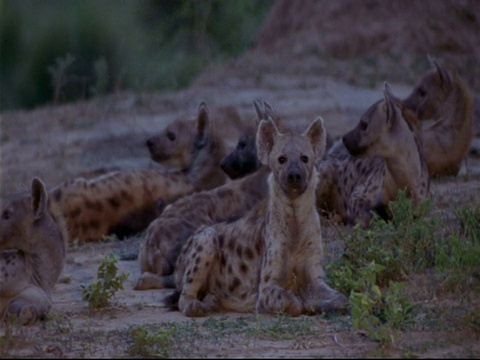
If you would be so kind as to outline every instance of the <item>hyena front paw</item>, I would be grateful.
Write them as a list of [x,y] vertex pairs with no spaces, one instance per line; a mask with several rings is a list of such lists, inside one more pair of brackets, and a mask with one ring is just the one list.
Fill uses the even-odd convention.
[[181,297],[179,301],[179,309],[185,316],[190,317],[203,317],[214,310],[218,305],[217,298],[213,295],[210,294],[205,297],[203,301],[196,299],[184,297]]
[[291,316],[299,316],[302,312],[302,304],[300,300],[291,292],[276,286],[271,286],[273,287],[266,288],[263,292],[259,297],[258,301],[259,305],[258,307],[261,312],[272,313],[287,314]]

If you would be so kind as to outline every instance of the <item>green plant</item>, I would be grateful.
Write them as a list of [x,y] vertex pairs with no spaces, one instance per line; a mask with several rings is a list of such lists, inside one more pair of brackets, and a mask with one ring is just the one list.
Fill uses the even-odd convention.
[[109,306],[113,298],[118,290],[122,290],[124,281],[128,278],[128,274],[117,274],[118,269],[117,266],[117,259],[113,253],[104,257],[98,269],[97,279],[87,286],[81,284],[82,294],[82,298],[84,301],[88,301],[90,308],[100,308]]
[[157,332],[151,332],[143,328],[137,327],[132,327],[128,330],[133,343],[133,344],[129,349],[129,353],[131,356],[146,357],[169,357],[171,347],[173,346],[173,338],[175,337],[176,329],[176,325],[171,325],[165,329],[161,329]]

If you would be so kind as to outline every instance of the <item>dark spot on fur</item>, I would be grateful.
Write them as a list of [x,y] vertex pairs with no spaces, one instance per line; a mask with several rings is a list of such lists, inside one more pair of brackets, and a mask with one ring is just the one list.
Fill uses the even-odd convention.
[[241,244],[238,244],[237,249],[237,253],[238,257],[242,258],[243,248]]
[[251,248],[246,248],[245,251],[246,258],[249,260],[252,260],[254,256],[253,252]]
[[77,207],[78,208],[75,208],[71,211],[67,213],[67,217],[72,218],[72,219],[78,217],[80,215],[81,211],[81,209]]
[[235,277],[229,287],[229,291],[232,292],[240,285],[240,280],[236,277]]
[[219,249],[220,248],[222,248],[224,244],[224,236],[222,235],[221,234],[218,238]]
[[220,265],[222,268],[226,266],[226,260],[225,255],[223,252],[220,259]]
[[109,204],[114,208],[116,209],[117,208],[121,205],[121,202],[115,197],[110,197],[108,200]]
[[248,267],[243,261],[240,267],[240,271],[244,274],[246,274],[248,271]]
[[191,277],[187,277],[186,282],[187,283],[189,284],[193,282],[193,279]]
[[92,229],[98,230],[100,226],[100,222],[97,220],[93,220],[89,223],[89,227],[94,228]]
[[263,278],[264,282],[269,282],[270,278],[270,275],[266,274],[265,273],[264,280]]

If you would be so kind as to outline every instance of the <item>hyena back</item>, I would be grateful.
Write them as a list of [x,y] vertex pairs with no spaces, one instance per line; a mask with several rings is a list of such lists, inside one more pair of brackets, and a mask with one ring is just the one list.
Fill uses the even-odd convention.
[[[159,200],[165,205],[181,197],[203,189],[210,189],[224,183],[227,178],[219,166],[221,159],[225,156],[224,144],[213,131],[208,106],[203,102],[199,105],[197,117],[193,119],[177,118],[171,127],[164,131],[167,139],[173,127],[188,129],[188,135],[176,134],[176,138],[189,139],[190,147],[188,159],[182,162],[184,168],[170,171],[153,169],[116,171],[90,179],[78,178],[60,185],[51,190],[51,197],[58,205],[65,217],[70,235],[70,244],[100,241],[105,235],[112,234],[122,237],[144,230],[157,216],[157,204]],[[170,144],[169,156],[161,156],[157,140],[152,140],[150,150],[155,160],[168,162],[180,156],[175,154],[184,152],[184,148],[178,144]]]
[[436,60],[430,59],[432,67],[418,82],[411,93],[404,101],[405,106],[416,113],[420,120],[431,120],[422,122],[422,130],[421,135],[425,150],[425,156],[430,176],[435,177],[442,176],[457,175],[460,169],[462,161],[466,156],[474,134],[474,117],[472,96],[466,84],[456,72],[439,65]]
[[16,316],[23,325],[31,324],[43,318],[49,311],[51,307],[51,292],[63,269],[65,259],[68,234],[63,216],[55,204],[49,199],[47,191],[42,181],[33,177],[30,195],[26,196],[22,194],[17,196],[2,209],[0,220],[0,311],[3,320],[10,315]]
[[200,229],[189,239],[177,261],[177,292],[166,299],[165,303],[172,307],[177,306],[185,316],[203,316],[209,312],[223,310],[246,312],[286,313],[295,316],[305,313],[316,313],[344,308],[347,298],[332,289],[325,283],[323,265],[323,251],[320,222],[315,206],[314,195],[317,178],[314,164],[322,156],[325,149],[325,133],[322,120],[318,117],[303,134],[280,134],[273,121],[261,120],[257,134],[257,149],[261,162],[272,169],[268,179],[269,195],[242,218],[230,223],[224,222]]

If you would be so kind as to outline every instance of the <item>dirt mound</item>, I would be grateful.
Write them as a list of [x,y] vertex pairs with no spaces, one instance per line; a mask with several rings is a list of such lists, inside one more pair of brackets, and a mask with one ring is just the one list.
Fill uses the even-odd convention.
[[472,54],[480,55],[479,43],[480,35],[480,2],[473,0],[464,0],[386,1],[378,0],[360,1],[340,0],[336,1],[320,0],[279,0],[274,5],[258,38],[257,48],[270,49],[277,49],[302,38],[301,46],[316,46],[318,50],[327,52],[335,57],[346,58],[380,53],[388,51],[401,51],[412,52]]
[[[365,57],[391,56],[397,61],[404,61],[405,56],[420,56],[424,58],[426,54],[441,58],[443,62],[449,64],[468,77],[472,77],[472,73],[480,60],[480,2],[473,0],[426,0],[422,1],[404,0],[385,1],[379,0],[358,1],[342,0],[333,1],[323,0],[278,0],[273,6],[257,39],[256,50],[272,54],[288,53],[296,55],[317,53],[344,60]],[[472,87],[480,90],[480,80],[473,80]]]

